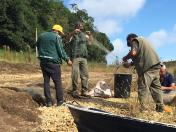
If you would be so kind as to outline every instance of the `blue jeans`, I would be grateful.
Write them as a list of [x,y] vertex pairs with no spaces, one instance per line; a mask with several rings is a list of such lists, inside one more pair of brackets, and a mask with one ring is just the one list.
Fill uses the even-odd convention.
[[60,65],[58,64],[54,64],[50,63],[42,64],[42,63],[40,64],[43,75],[44,81],[44,93],[46,100],[46,102],[52,102],[52,99],[50,91],[50,77],[53,80],[55,87],[56,92],[56,96],[57,102],[63,101],[63,92],[62,87],[61,76],[61,72]]

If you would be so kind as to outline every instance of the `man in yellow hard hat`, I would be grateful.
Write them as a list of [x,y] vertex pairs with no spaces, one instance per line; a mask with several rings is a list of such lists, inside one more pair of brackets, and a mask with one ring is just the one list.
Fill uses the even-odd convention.
[[64,101],[63,94],[61,79],[61,71],[60,67],[62,63],[62,59],[67,62],[67,64],[71,66],[72,64],[63,47],[62,38],[61,38],[64,34],[62,26],[58,25],[55,25],[51,28],[53,29],[49,32],[45,32],[40,35],[37,41],[38,55],[39,61],[40,59],[40,64],[43,75],[44,81],[44,94],[46,99],[46,103],[48,107],[52,106],[53,105],[53,101],[51,97],[49,84],[50,82],[50,78],[52,79],[55,85],[56,93],[57,104],[58,106],[62,105]]
[[61,36],[64,35],[64,34],[62,26],[58,25],[53,25],[52,30],[53,30],[57,32],[58,31]]

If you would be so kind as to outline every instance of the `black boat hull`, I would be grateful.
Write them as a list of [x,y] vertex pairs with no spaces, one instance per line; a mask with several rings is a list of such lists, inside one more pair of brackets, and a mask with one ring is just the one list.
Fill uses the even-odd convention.
[[96,109],[86,108],[68,104],[67,106],[68,106],[70,110],[76,124],[79,132],[176,132],[176,126],[152,121],[148,121],[140,119],[123,116],[120,116],[109,113]]

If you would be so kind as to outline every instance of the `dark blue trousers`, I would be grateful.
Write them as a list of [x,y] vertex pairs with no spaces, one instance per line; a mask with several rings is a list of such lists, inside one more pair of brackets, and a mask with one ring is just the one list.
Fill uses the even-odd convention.
[[54,64],[50,63],[42,64],[42,63],[40,64],[43,75],[44,81],[44,93],[46,100],[46,102],[52,102],[52,99],[50,91],[50,77],[53,81],[55,86],[56,93],[56,96],[57,102],[63,101],[63,92],[62,88],[61,75],[61,69],[59,64]]

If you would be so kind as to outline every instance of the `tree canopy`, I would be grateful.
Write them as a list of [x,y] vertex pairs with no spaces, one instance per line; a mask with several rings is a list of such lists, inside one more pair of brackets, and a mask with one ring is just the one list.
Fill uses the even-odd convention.
[[[83,21],[85,29],[91,31],[95,39],[99,41],[107,50],[112,51],[113,47],[107,35],[96,30],[96,28],[94,25],[94,19],[88,15],[87,11],[83,9],[74,8],[76,12],[72,12],[64,6],[63,1],[59,0],[1,0],[0,3],[0,45],[8,45],[12,49],[17,51],[24,50],[29,46],[32,48],[35,48],[35,29],[38,28],[38,35],[44,31],[48,30],[55,24],[59,24],[63,26],[65,34],[67,34],[72,31],[73,31],[76,21]],[[94,61],[101,62],[105,62],[105,55],[108,54],[104,51],[99,49],[96,45],[88,47],[89,55],[88,59]]]

